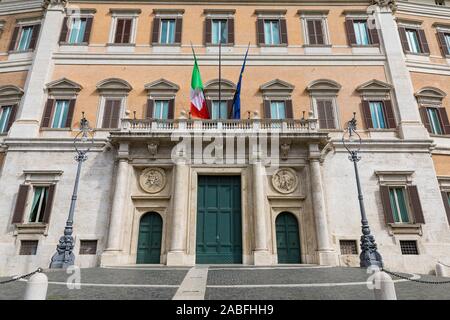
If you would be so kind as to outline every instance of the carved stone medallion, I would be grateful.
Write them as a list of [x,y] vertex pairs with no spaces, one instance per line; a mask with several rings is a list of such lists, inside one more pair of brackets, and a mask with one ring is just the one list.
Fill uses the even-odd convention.
[[288,194],[294,192],[297,187],[298,183],[298,179],[297,176],[296,171],[290,168],[282,168],[273,174],[272,179],[272,184],[275,190],[279,192],[284,194]]
[[164,169],[158,168],[147,168],[142,171],[139,179],[140,185],[143,190],[148,193],[157,193],[161,191],[165,187],[166,183],[166,175]]

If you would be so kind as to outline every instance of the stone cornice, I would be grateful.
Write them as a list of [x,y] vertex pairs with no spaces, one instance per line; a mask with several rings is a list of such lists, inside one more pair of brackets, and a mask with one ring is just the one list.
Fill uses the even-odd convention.
[[41,0],[22,0],[24,1],[4,2],[6,3],[1,2],[0,5],[0,15],[10,15],[29,12],[42,11],[42,7],[43,1]]
[[447,19],[450,18],[450,7],[446,6],[440,6],[407,2],[409,1],[397,1],[397,14],[407,14],[419,16],[425,16],[437,18],[443,18]]

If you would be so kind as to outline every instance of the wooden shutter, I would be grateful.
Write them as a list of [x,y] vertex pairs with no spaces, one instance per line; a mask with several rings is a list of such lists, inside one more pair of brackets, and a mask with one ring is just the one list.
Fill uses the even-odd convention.
[[421,207],[420,199],[418,193],[417,186],[408,186],[407,189],[408,194],[410,202],[411,208],[414,218],[414,222],[416,223],[420,223],[424,224],[425,223],[423,215],[422,206]]
[[264,115],[266,119],[270,119],[272,118],[271,115],[271,105],[270,100],[264,100],[263,105],[264,103]]
[[420,107],[419,110],[421,117],[423,123],[425,127],[429,133],[432,133],[431,125],[426,108],[427,107]]
[[16,26],[14,29],[8,51],[14,51],[16,48],[16,46],[20,30],[20,26]]
[[442,108],[437,108],[441,122],[442,127],[444,135],[445,134],[450,134],[450,125],[448,116],[446,111],[444,107],[440,107]]
[[370,107],[369,101],[365,100],[363,100],[362,103],[362,107],[364,120],[366,128],[367,129],[373,128],[373,124],[371,116]]
[[211,119],[212,119],[212,114],[213,116],[212,109],[212,100],[210,99],[206,99],[206,106]]
[[325,101],[321,100],[317,100],[319,101],[316,101],[317,110],[318,114],[319,126],[320,129],[326,129],[328,128],[327,124],[328,125],[326,117],[325,106]]
[[284,19],[280,19],[280,34],[281,44],[288,44],[288,40],[287,27],[286,20]]
[[[376,24],[375,20],[371,19],[372,20],[368,20],[369,32],[370,36],[371,44],[378,45],[379,45],[380,42],[379,37],[378,29],[376,28]],[[370,27],[371,26],[373,27]]]
[[286,119],[293,119],[293,105],[292,100],[286,100],[285,103]]
[[257,30],[258,44],[260,45],[264,45],[265,43],[264,25],[264,19],[258,19],[257,22]]
[[48,197],[46,203],[46,205],[42,222],[48,224],[49,222],[53,204],[54,201],[55,185],[53,184],[48,187]]
[[65,126],[65,128],[71,128],[72,124],[73,117],[75,108],[76,101],[77,100],[73,99],[69,101],[69,107],[66,121]]
[[391,129],[393,129],[397,127],[395,116],[394,114],[391,100],[385,100],[384,102],[383,100],[384,111],[387,123],[387,127]]
[[404,52],[408,52],[410,51],[409,46],[408,39],[407,41],[406,31],[404,27],[399,27],[398,29],[399,35]]
[[154,101],[153,99],[149,99],[147,100],[146,115],[146,119],[151,119],[153,118],[154,106]]
[[121,43],[123,43],[127,44],[131,42],[131,32],[133,19],[126,19],[124,22],[123,34]]
[[84,35],[83,42],[89,44],[90,40],[90,37],[92,29],[93,19],[92,17],[88,17],[87,19],[86,17],[86,26]]
[[155,17],[153,21],[152,38],[151,42],[153,43],[151,44],[155,44],[159,43],[159,35],[160,23],[161,19],[157,17]]
[[48,99],[44,111],[43,117],[41,123],[41,127],[46,128],[50,127],[51,116],[52,116],[55,100],[53,99]]
[[390,201],[389,191],[389,187],[387,186],[380,186],[380,191],[381,199],[384,211],[385,219],[386,224],[393,223],[395,222],[394,219],[393,213]]
[[182,35],[182,18],[177,18],[176,20],[175,37],[175,43],[180,43],[181,45]]
[[425,54],[429,54],[430,52],[427,40],[425,34],[425,33],[423,29],[418,29],[420,30],[417,30],[419,40],[421,49],[421,52]]
[[234,18],[230,18],[227,20],[228,30],[228,44],[230,44],[234,45],[235,41],[235,29]]
[[450,204],[449,204],[447,192],[443,191],[441,193],[444,204],[445,209],[447,216],[447,218],[450,225]]
[[175,99],[170,99],[168,105],[168,119],[174,119],[175,107]]
[[212,19],[208,18],[205,21],[205,44],[211,44],[212,42]]
[[113,100],[106,100],[105,102],[103,114],[102,128],[110,128],[111,119],[112,111],[113,106],[114,102]]
[[327,128],[330,129],[335,129],[335,122],[334,109],[332,100],[328,100],[324,101],[324,107],[326,116]]
[[312,45],[318,44],[317,41],[315,29],[315,20],[307,20],[307,32],[308,36],[309,44]]
[[323,32],[322,20],[316,20],[314,21],[315,29],[316,44],[321,45],[325,44]]
[[69,30],[68,27],[68,17],[65,17],[63,21],[62,29],[61,30],[59,42],[61,42],[62,43],[67,42],[67,38]]
[[18,107],[18,105],[15,105],[11,106],[11,111],[9,116],[8,123],[6,127],[6,131],[7,133],[10,129],[15,120]]
[[441,50],[443,55],[446,56],[450,55],[449,47],[447,46],[445,37],[445,33],[441,32],[438,32],[437,35],[438,40],[440,47]]
[[112,104],[110,127],[111,128],[118,128],[119,126],[120,114],[121,100],[114,100]]
[[41,25],[39,24],[33,26],[32,36],[30,42],[29,49],[34,50],[36,46],[39,36]]
[[351,19],[346,19],[345,24],[347,36],[348,41],[349,45],[356,45],[356,35],[354,29],[353,20]]
[[229,100],[227,100],[227,117],[228,119],[232,119],[233,117],[233,99]]
[[25,211],[28,194],[30,186],[28,185],[24,184],[20,185],[16,201],[14,212],[12,219],[12,224],[18,223],[22,223]]
[[117,20],[116,29],[115,38],[114,43],[122,43],[123,33],[124,26],[125,20],[123,19],[119,19]]

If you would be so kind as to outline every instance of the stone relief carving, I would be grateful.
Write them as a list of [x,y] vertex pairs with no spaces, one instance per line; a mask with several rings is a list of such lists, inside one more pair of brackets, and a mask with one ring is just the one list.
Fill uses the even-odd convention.
[[155,159],[158,152],[158,143],[156,142],[151,142],[147,145],[149,153],[152,159]]
[[280,145],[281,153],[281,159],[283,160],[287,160],[288,158],[289,153],[291,146],[290,142],[288,143],[283,143]]
[[140,185],[143,190],[148,193],[157,193],[161,191],[165,187],[166,183],[166,175],[164,169],[160,168],[147,168],[142,171],[139,179]]
[[44,9],[47,9],[50,5],[52,6],[59,5],[63,5],[61,6],[66,7],[68,3],[68,0],[44,0],[43,4],[42,5]]
[[373,5],[377,5],[380,7],[388,7],[392,10],[391,11],[395,12],[397,8],[397,5],[396,0],[372,0],[371,4]]
[[275,190],[279,192],[284,194],[288,194],[294,192],[298,185],[298,180],[297,176],[296,171],[290,168],[280,168],[272,177],[272,184]]

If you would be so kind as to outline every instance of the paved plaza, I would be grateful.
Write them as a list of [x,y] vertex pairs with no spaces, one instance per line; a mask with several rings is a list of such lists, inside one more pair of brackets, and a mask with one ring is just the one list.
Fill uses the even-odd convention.
[[[82,299],[97,300],[116,299],[120,300],[191,299],[219,300],[226,299],[234,300],[267,299],[297,300],[301,299],[318,300],[370,300],[374,299],[373,291],[368,288],[366,283],[370,275],[364,269],[354,268],[304,266],[255,267],[237,266],[204,266],[176,268],[147,266],[131,267],[80,269],[80,280],[76,280],[76,274],[68,274],[63,270],[44,270],[49,279],[47,300],[77,300]],[[420,299],[439,299],[450,300],[450,284],[423,284],[393,277],[398,300]],[[0,285],[0,300],[10,299],[17,300],[23,299],[26,281],[21,280]],[[402,274],[408,277],[428,281],[445,281],[450,279],[426,275]],[[68,289],[67,282],[71,284],[81,282],[79,288]]]

